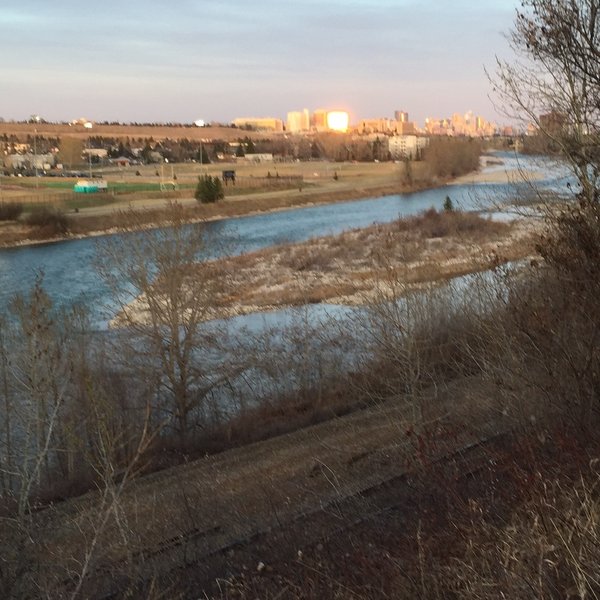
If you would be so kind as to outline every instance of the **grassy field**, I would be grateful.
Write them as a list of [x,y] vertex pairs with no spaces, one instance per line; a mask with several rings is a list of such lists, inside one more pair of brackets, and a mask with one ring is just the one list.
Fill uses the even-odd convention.
[[[93,176],[107,180],[109,193],[129,202],[147,200],[192,198],[199,176],[206,175],[221,177],[223,170],[232,169],[236,170],[236,183],[225,186],[225,196],[239,196],[247,194],[258,194],[280,190],[309,189],[316,191],[326,191],[399,185],[404,166],[391,163],[334,163],[326,161],[307,162],[247,164],[243,163],[230,163],[203,165],[188,163],[158,166],[154,165],[139,165],[123,168],[110,167],[94,169]],[[18,201],[27,205],[50,204],[62,209],[103,207],[111,203],[101,194],[77,195],[72,190],[79,178],[63,178],[41,176],[36,178],[0,177],[0,202]]]

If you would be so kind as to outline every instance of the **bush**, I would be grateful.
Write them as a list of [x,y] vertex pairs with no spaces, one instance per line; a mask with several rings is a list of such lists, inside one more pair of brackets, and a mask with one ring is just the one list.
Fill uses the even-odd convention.
[[222,184],[219,178],[207,175],[199,177],[199,181],[195,193],[195,197],[199,202],[206,203],[213,203],[220,199],[224,198],[224,192]]
[[34,208],[27,217],[25,221],[27,225],[38,228],[48,235],[64,235],[69,231],[70,227],[69,219],[62,210],[46,207]]
[[21,215],[23,211],[23,207],[22,203],[18,202],[14,202],[6,203],[2,202],[0,205],[0,221],[6,221],[17,220]]

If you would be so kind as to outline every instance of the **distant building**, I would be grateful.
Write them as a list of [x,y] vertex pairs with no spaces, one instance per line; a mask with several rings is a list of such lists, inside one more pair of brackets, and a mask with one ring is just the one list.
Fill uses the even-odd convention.
[[406,158],[411,159],[418,158],[421,152],[429,143],[429,138],[413,135],[402,135],[398,136],[392,136],[388,138],[389,152],[392,159],[397,160]]
[[327,112],[327,127],[330,131],[343,132],[347,132],[349,127],[349,114],[345,111],[337,110]]
[[396,121],[395,130],[398,135],[413,135],[417,133],[417,128],[414,122],[406,121]]
[[328,131],[327,120],[327,111],[323,109],[316,109],[313,113],[312,117],[311,122],[312,127],[317,131]]
[[395,120],[401,123],[405,123],[409,121],[409,116],[408,112],[398,110],[394,112]]
[[413,135],[417,133],[417,129],[416,125],[408,120],[408,113],[404,111],[395,111],[394,115],[394,119],[385,118],[367,119],[360,120],[355,130],[364,135],[376,132],[392,135]]
[[373,119],[364,119],[358,122],[357,131],[362,134],[379,133],[388,133],[396,131],[396,122],[387,118],[377,118]]
[[263,162],[273,162],[273,153],[246,153],[244,157],[240,159],[245,161],[258,163]]
[[533,136],[538,134],[539,130],[537,126],[533,123],[529,123],[527,126],[525,134],[527,136]]
[[341,110],[334,110],[316,109],[312,115],[311,124],[312,128],[317,132],[326,132],[330,131],[345,132],[349,129],[349,116],[348,112]]
[[50,153],[46,154],[37,154],[28,153],[24,154],[15,154],[7,155],[4,159],[4,167],[20,170],[25,169],[49,170],[56,165],[55,164],[56,156]]
[[438,119],[436,118],[427,118],[425,122],[425,129],[428,134],[432,135],[455,136],[484,137],[489,137],[495,135],[498,129],[496,125],[487,121],[482,117],[474,115],[471,110],[464,114],[454,113],[451,118]]
[[308,109],[304,109],[301,111],[292,111],[287,114],[286,126],[286,130],[291,133],[297,133],[307,131],[310,129],[310,117]]
[[556,111],[552,111],[549,113],[540,115],[539,118],[540,128],[546,132],[555,134],[561,132],[566,126],[568,121],[565,115]]
[[107,149],[103,148],[85,148],[82,152],[83,155],[96,157],[99,158],[107,158],[108,154],[108,153]]

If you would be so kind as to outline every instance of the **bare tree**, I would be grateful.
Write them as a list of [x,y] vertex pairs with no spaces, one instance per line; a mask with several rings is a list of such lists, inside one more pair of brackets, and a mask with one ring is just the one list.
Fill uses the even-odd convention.
[[[95,360],[104,358],[90,332],[84,311],[77,307],[58,311],[43,289],[43,279],[40,274],[30,294],[15,298],[0,331],[0,529],[3,533],[0,540],[0,597],[56,597],[56,588],[73,576],[73,598],[77,595],[103,550],[99,541],[106,528],[117,518],[121,496],[130,480],[136,476],[148,449],[160,429],[150,427],[150,401],[135,414],[136,422],[132,423],[119,408],[119,394],[102,368],[95,368]],[[72,555],[57,557],[45,555],[43,545],[52,535],[51,527],[44,529],[51,520],[52,507],[48,501],[85,490],[97,486],[101,497],[98,510],[94,513],[93,536],[80,556],[74,548]],[[72,563],[81,566],[73,572]]]
[[519,59],[513,63],[498,61],[497,76],[492,78],[494,90],[499,96],[507,113],[534,124],[568,162],[580,184],[579,196],[592,201],[597,201],[600,172],[600,4],[597,0],[523,0],[510,39],[512,47]]
[[230,367],[214,360],[214,352],[226,334],[205,323],[219,314],[215,311],[226,274],[216,270],[215,263],[205,259],[207,235],[203,224],[189,224],[185,222],[182,206],[171,203],[166,226],[150,231],[140,231],[130,226],[124,227],[120,238],[105,241],[99,248],[100,273],[114,292],[119,312],[113,324],[120,332],[119,339],[124,342],[127,354],[126,361],[138,380],[156,400],[155,417],[169,416],[183,447],[188,443],[191,431],[207,417],[210,393],[227,379]]

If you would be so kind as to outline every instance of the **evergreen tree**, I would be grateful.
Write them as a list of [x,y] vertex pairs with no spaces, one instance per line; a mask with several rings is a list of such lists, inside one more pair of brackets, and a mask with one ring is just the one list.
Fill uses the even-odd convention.
[[224,191],[220,178],[208,175],[199,177],[198,183],[195,194],[195,198],[200,202],[205,203],[213,203],[224,197]]

